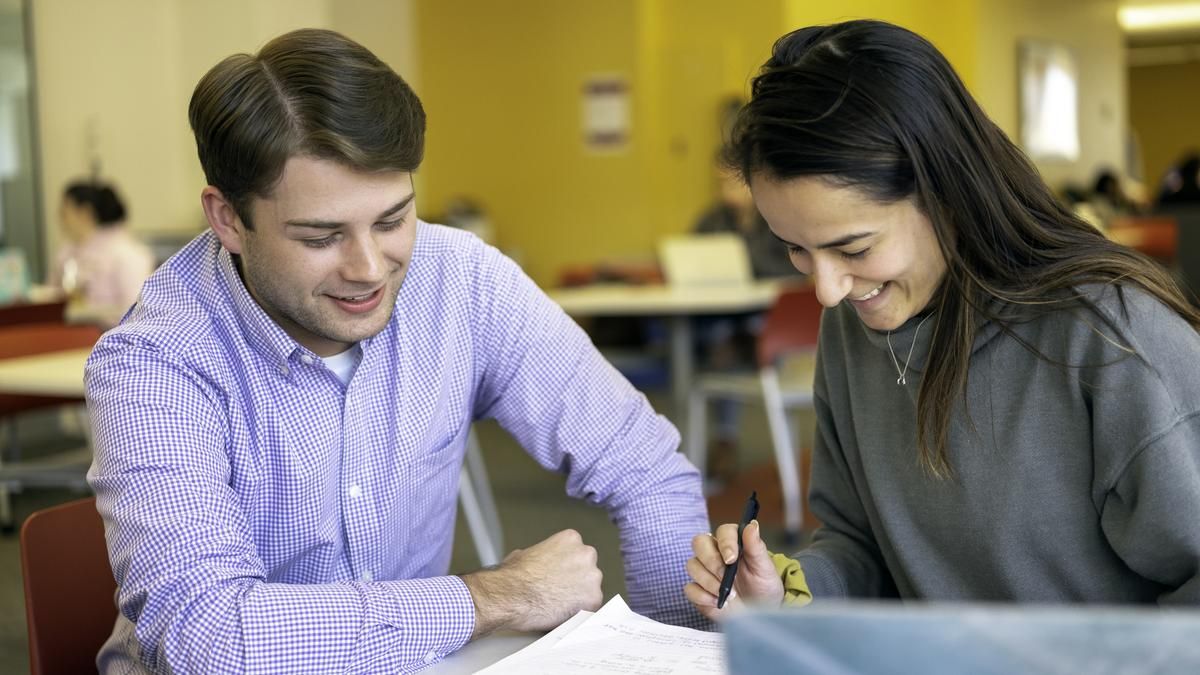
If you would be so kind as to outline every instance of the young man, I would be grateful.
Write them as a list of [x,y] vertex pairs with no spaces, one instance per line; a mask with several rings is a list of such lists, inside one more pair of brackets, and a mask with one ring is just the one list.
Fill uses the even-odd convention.
[[422,159],[424,114],[417,97],[397,75],[364,48],[333,32],[304,29],[276,38],[255,55],[233,55],[206,73],[193,94],[189,114],[207,181],[201,200],[210,228],[155,273],[125,323],[106,335],[89,360],[86,381],[98,453],[90,477],[103,516],[119,592],[120,617],[98,660],[102,672],[168,671],[181,672],[399,672],[421,667],[496,629],[545,630],[602,601],[595,552],[572,531],[560,532],[489,569],[448,577],[458,476],[471,420],[496,418],[542,466],[566,473],[568,494],[608,507],[620,529],[631,604],[644,613],[679,624],[700,621],[681,594],[692,533],[709,526],[697,474],[676,451],[678,433],[599,356],[586,337],[511,261],[470,235],[417,221],[411,175]]

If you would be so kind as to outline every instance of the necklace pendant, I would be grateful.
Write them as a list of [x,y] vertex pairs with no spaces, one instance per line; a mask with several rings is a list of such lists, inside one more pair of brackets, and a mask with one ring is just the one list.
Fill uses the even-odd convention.
[[899,385],[906,385],[906,379],[902,374],[902,376],[898,378],[896,382],[898,386]]

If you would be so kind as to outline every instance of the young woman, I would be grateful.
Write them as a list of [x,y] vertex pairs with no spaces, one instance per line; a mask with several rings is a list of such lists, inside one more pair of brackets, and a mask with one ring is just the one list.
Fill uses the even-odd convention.
[[[782,38],[753,85],[753,98],[738,118],[728,154],[752,188],[756,204],[800,271],[810,275],[824,306],[815,388],[818,423],[810,493],[810,506],[823,524],[809,546],[791,558],[768,553],[755,524],[747,527],[735,591],[741,599],[777,602],[839,596],[1056,602],[1196,602],[1200,596],[1200,320],[1166,272],[1139,254],[1111,242],[1060,204],[1019,149],[986,117],[942,55],[924,38],[896,26],[872,20],[801,29]],[[716,599],[724,566],[737,556],[736,524],[695,537],[686,596],[709,617],[717,618]]]

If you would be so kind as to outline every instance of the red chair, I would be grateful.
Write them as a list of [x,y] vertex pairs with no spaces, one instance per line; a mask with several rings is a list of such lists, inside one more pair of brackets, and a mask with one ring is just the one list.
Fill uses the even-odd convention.
[[1168,266],[1176,259],[1179,235],[1178,223],[1174,217],[1166,215],[1152,215],[1150,216],[1132,216],[1116,218],[1109,226],[1108,235],[1111,239],[1140,251]]
[[112,631],[117,614],[115,599],[116,584],[108,560],[102,521],[96,509],[94,496],[35,512],[27,519],[21,529],[20,537],[31,672],[35,675],[46,674],[96,672],[95,656]]
[[789,540],[798,539],[803,527],[803,499],[798,459],[792,439],[794,434],[788,421],[788,410],[813,407],[812,376],[822,308],[811,285],[784,290],[769,309],[756,346],[757,374],[716,373],[706,374],[699,378],[689,396],[687,456],[703,473],[706,462],[707,444],[707,404],[710,399],[763,402],[766,413],[782,488],[785,530]]

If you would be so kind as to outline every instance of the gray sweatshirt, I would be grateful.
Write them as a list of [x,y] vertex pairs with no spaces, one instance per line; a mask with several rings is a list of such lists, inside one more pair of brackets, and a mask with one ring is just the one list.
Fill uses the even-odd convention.
[[[919,465],[916,437],[917,396],[936,318],[919,331],[905,386],[900,386],[885,334],[868,329],[846,304],[824,312],[815,386],[818,425],[810,498],[811,508],[824,525],[798,556],[815,598],[849,596],[988,601],[1184,603],[1200,601],[1200,336],[1172,311],[1142,291],[1125,289],[1127,313],[1123,313],[1115,287],[1093,286],[1086,291],[1119,328],[1115,333],[1087,310],[1064,310],[1014,327],[1016,333],[1054,360],[1079,366],[1066,370],[1040,359],[990,322],[981,326],[970,361],[965,417],[962,399],[956,404],[947,451],[953,478],[933,479]],[[892,348],[902,368],[919,320],[915,317],[891,335]],[[1111,341],[1134,347],[1138,355],[1128,356]]]

